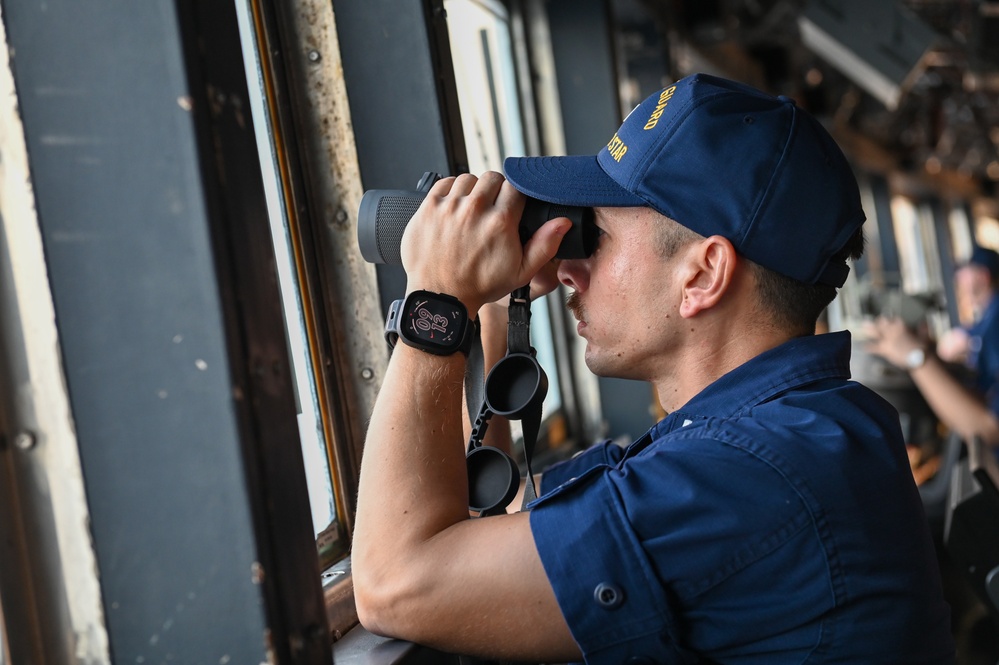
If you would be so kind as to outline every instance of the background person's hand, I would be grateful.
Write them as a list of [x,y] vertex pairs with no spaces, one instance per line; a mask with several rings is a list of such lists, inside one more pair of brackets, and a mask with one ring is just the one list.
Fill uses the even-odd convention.
[[937,355],[946,362],[957,363],[962,363],[967,360],[970,348],[970,338],[967,332],[961,328],[953,328],[942,335],[937,345]]
[[905,368],[907,364],[907,357],[912,350],[925,347],[922,340],[908,328],[902,319],[898,318],[879,317],[863,327],[868,341],[865,348],[870,353],[883,358],[890,363],[900,368]]

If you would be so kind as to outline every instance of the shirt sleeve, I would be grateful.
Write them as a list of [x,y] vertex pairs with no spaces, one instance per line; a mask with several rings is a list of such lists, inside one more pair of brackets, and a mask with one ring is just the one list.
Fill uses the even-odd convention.
[[[654,445],[621,463],[605,464],[598,450],[567,474],[551,478],[542,497],[533,503],[530,520],[535,544],[564,617],[588,664],[642,662],[685,663],[690,656],[691,633],[678,630],[680,616],[696,604],[701,612],[719,619],[725,611],[714,607],[714,591],[727,584],[740,586],[739,597],[746,601],[766,591],[762,577],[740,578],[740,572],[764,557],[774,562],[791,554],[786,549],[774,558],[774,553],[808,526],[807,512],[773,469],[739,449],[706,439],[691,439]],[[749,623],[743,615],[736,622]]]
[[687,662],[675,646],[678,642],[666,606],[665,594],[643,549],[624,516],[612,484],[599,466],[592,466],[581,475],[561,485],[538,502],[530,517],[533,535],[545,569],[568,625],[588,664],[593,665],[648,662],[675,664]]
[[609,440],[605,440],[586,449],[572,458],[553,465],[542,473],[542,481],[540,491],[542,495],[572,479],[582,475],[591,468],[602,465],[613,466],[623,457],[624,450]]

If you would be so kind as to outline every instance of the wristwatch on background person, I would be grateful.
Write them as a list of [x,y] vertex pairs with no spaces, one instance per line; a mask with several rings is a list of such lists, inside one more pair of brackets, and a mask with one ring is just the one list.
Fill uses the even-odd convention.
[[419,290],[412,292],[404,299],[394,301],[388,311],[385,326],[385,338],[393,348],[399,339],[408,345],[436,355],[448,356],[458,351],[468,355],[473,340],[476,323],[469,318],[466,307],[457,299],[448,295]]
[[905,357],[905,366],[906,370],[911,371],[917,369],[925,364],[926,360],[926,351],[920,347],[916,347],[908,352]]

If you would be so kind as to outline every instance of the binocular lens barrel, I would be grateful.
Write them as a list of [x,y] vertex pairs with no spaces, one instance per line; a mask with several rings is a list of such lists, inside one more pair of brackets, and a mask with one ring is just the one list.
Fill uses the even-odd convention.
[[[405,228],[425,198],[426,193],[421,191],[391,190],[367,190],[361,199],[358,215],[358,242],[363,258],[370,263],[380,264],[401,265],[400,245]],[[564,259],[589,257],[594,250],[597,237],[592,208],[585,208],[552,204],[529,197],[520,222],[521,243],[525,243],[546,221],[559,217],[568,217],[574,224],[563,240],[555,257]]]

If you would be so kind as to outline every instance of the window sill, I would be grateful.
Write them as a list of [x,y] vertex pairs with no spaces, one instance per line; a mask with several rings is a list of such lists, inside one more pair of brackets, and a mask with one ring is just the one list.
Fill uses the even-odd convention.
[[337,665],[397,665],[418,662],[421,657],[418,652],[425,650],[421,647],[409,642],[376,636],[366,630],[361,625],[356,625],[339,640],[335,642],[333,647],[334,661]]
[[334,640],[333,648],[334,662],[338,665],[420,665],[458,663],[457,657],[445,654],[405,641],[376,636],[359,625],[353,595],[350,557],[347,557],[326,570],[322,575],[323,589],[329,629]]
[[322,573],[322,583],[324,600],[329,630],[334,641],[338,641],[359,623],[354,602],[351,569],[351,560],[349,556],[333,565]]

